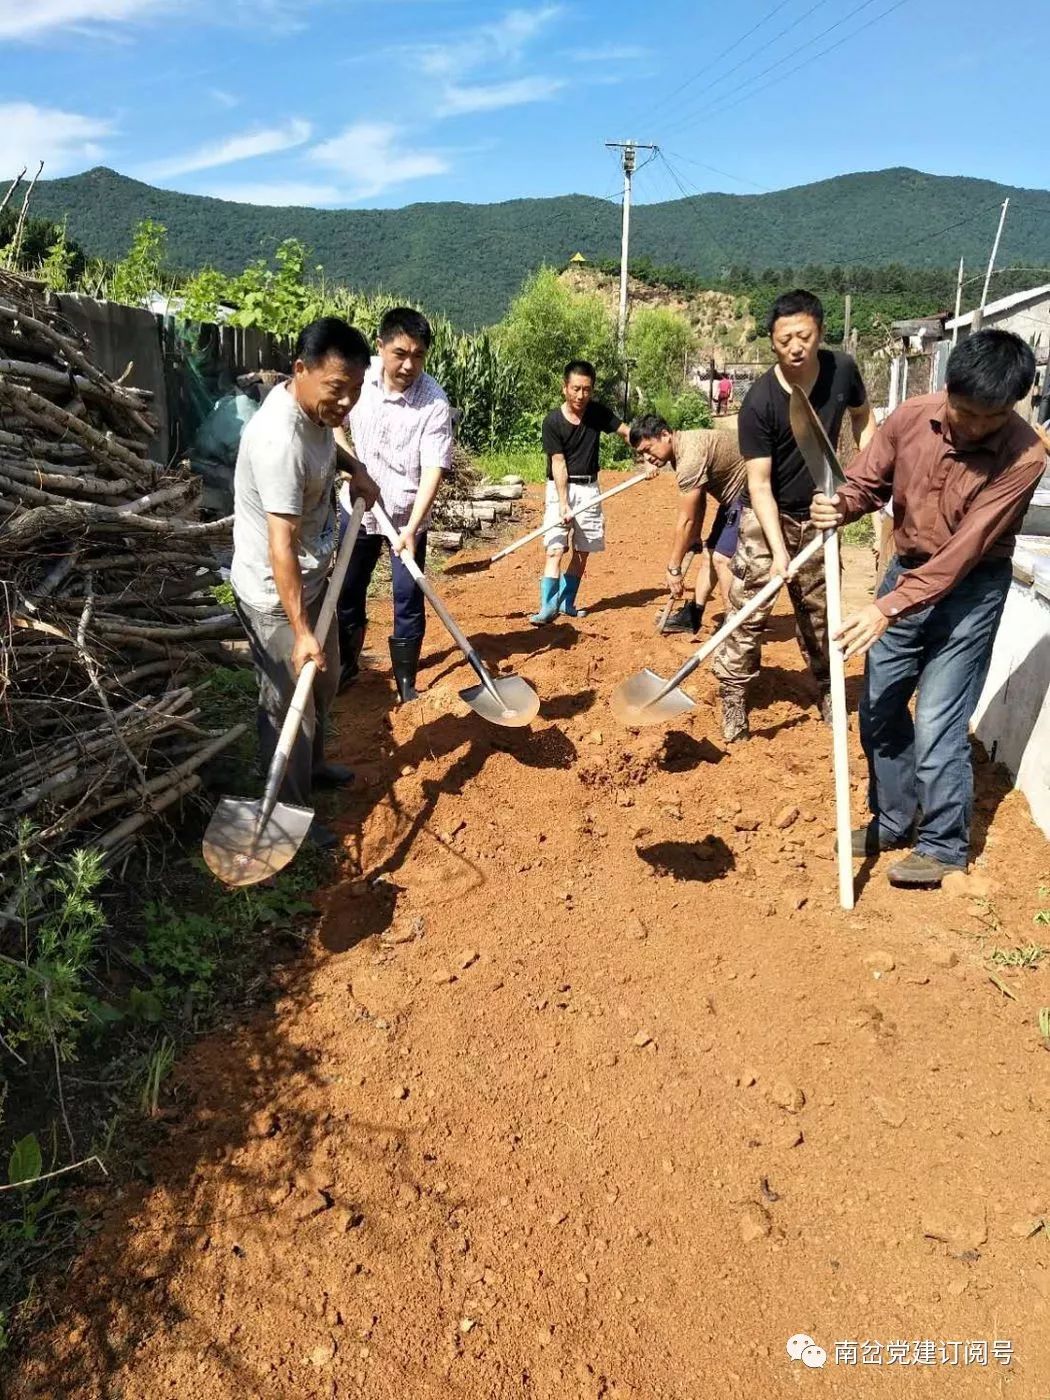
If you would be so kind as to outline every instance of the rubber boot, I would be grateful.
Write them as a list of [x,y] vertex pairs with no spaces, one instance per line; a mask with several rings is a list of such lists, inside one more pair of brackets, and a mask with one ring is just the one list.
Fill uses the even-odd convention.
[[389,642],[391,662],[400,702],[405,703],[417,699],[418,695],[415,685],[423,637],[404,638],[390,637]]
[[696,634],[700,629],[703,613],[694,600],[690,600],[679,609],[671,614],[664,625],[663,632],[670,634],[681,633]]
[[528,619],[533,625],[541,625],[551,622],[558,616],[559,608],[559,597],[560,579],[544,576],[540,583],[540,609]]
[[340,680],[338,689],[340,693],[356,681],[360,671],[359,661],[365,638],[365,626],[360,626],[340,635]]
[[586,610],[576,609],[576,599],[581,582],[581,577],[567,572],[561,577],[558,595],[558,606],[561,613],[573,618],[586,616]]

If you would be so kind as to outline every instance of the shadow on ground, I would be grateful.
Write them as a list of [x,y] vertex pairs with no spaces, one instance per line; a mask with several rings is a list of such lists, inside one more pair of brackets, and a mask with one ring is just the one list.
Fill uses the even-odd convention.
[[667,875],[678,881],[708,882],[722,878],[734,868],[735,860],[732,850],[721,837],[709,836],[699,843],[680,841],[665,841],[638,849],[638,855],[660,875]]

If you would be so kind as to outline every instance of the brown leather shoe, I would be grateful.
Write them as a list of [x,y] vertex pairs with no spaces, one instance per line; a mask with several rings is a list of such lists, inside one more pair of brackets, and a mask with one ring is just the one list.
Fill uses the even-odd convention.
[[899,887],[939,887],[944,877],[951,873],[958,871],[965,873],[966,867],[953,865],[942,862],[933,857],[913,850],[908,856],[892,865],[887,872],[887,878],[892,885]]

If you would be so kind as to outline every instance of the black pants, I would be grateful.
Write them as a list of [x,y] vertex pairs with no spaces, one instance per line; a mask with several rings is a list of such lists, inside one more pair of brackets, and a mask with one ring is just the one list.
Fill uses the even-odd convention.
[[[364,628],[367,620],[367,592],[377,563],[387,540],[381,535],[360,533],[355,543],[340,595],[337,613],[340,637],[345,639],[358,629]],[[394,612],[393,636],[397,638],[423,638],[426,622],[424,596],[399,558],[391,553]],[[415,562],[421,571],[425,566],[427,541],[426,531],[417,536]],[[341,535],[347,519],[341,514]]]

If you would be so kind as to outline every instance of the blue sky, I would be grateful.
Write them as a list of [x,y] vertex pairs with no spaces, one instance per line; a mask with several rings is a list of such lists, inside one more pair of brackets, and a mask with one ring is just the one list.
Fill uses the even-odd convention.
[[0,175],[45,158],[45,175],[58,176],[102,164],[167,188],[271,204],[372,207],[438,200],[488,201],[565,193],[617,194],[617,162],[602,142],[627,136],[660,144],[665,154],[639,173],[635,197],[647,202],[715,189],[736,193],[790,186],[851,171],[901,165],[1038,187],[1048,185],[1045,64],[1029,0],[796,0],[649,0],[535,0],[529,6],[458,0],[15,0],[0,0]]

